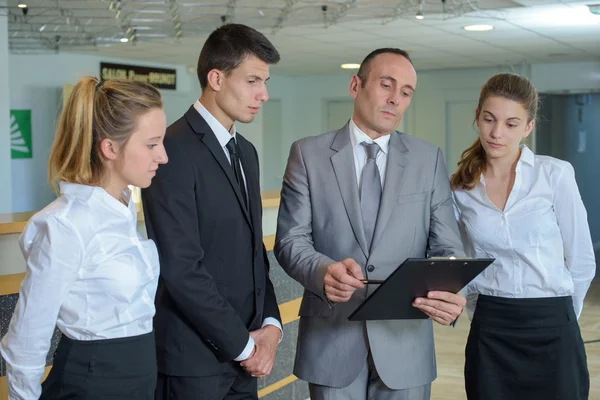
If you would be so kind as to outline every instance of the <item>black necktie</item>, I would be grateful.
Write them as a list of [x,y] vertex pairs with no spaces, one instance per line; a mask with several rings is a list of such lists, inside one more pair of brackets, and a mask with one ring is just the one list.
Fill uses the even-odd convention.
[[242,174],[240,161],[239,156],[239,150],[235,140],[236,139],[232,137],[226,145],[230,155],[231,164],[234,172],[235,177],[239,186],[244,202],[245,207],[248,209],[248,203],[245,186],[244,179]]

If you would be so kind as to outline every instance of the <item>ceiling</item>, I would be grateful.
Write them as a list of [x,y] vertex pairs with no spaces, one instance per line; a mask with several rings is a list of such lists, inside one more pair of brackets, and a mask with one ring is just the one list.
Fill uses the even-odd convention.
[[[399,47],[408,50],[418,70],[581,60],[600,60],[600,15],[591,14],[589,5],[600,4],[600,0],[581,2],[542,0],[371,0],[183,0],[149,1],[127,0],[26,0],[27,9],[18,8],[18,0],[8,0],[8,6],[0,11],[8,14],[9,44],[11,53],[74,52],[138,60],[182,64],[194,67],[203,42],[209,33],[224,22],[233,21],[250,25],[265,33],[281,53],[281,62],[272,68],[272,73],[280,75],[309,75],[338,73],[342,63],[359,63],[369,51],[379,47]],[[462,27],[471,24],[491,24],[495,29],[485,32],[467,32]],[[425,17],[420,20],[415,18],[419,12]]]

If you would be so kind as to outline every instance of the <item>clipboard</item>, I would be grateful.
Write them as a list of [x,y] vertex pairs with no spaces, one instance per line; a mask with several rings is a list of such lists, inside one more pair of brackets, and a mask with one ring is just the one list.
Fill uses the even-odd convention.
[[429,291],[444,291],[457,293],[469,283],[486,268],[494,262],[495,258],[476,258],[433,257],[435,258],[410,258],[406,260],[384,281],[375,290],[347,319],[351,321],[408,319],[428,319],[427,315],[412,305],[415,298],[420,297],[425,297]]

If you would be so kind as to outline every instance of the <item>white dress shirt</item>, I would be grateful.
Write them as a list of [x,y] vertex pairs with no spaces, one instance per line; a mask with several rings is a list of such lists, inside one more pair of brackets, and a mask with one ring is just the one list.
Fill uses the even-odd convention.
[[[199,100],[195,100],[194,107],[207,123],[215,135],[221,146],[229,162],[231,163],[230,155],[226,146],[233,136],[235,138],[237,143],[235,123],[233,124],[230,131],[229,131],[201,104]],[[255,343],[252,337],[250,335],[246,346],[240,355],[233,360],[237,361],[242,361],[248,359],[253,350]],[[279,342],[281,342],[283,335],[282,327],[280,323],[277,319],[270,317],[266,317],[263,322],[262,327],[269,325],[275,325],[281,332],[281,334]],[[247,193],[247,182],[243,168],[240,162],[240,166],[244,180]]]
[[103,188],[60,182],[61,196],[31,218],[20,238],[20,246],[26,261],[26,274],[20,288],[19,299],[8,330],[0,345],[0,351],[6,362],[9,399],[37,399],[42,391],[40,384],[55,325],[69,338],[81,341],[129,337],[152,332],[152,320],[155,313],[154,301],[159,275],[159,263],[157,250],[153,241],[142,239],[136,231],[137,213],[129,190],[123,191],[123,199],[129,203],[128,207],[110,195]]
[[361,130],[358,127],[351,118],[349,125],[351,143],[353,150],[356,176],[359,189],[361,186],[361,178],[362,170],[366,164],[367,158],[366,148],[360,144],[363,142],[372,143],[377,143],[381,149],[376,158],[376,162],[380,175],[382,188],[384,187],[387,159],[389,147],[390,135],[385,135],[373,140]]
[[467,256],[496,258],[495,262],[474,279],[466,288],[468,315],[472,318],[478,294],[510,298],[534,298],[572,296],[575,313],[578,319],[582,311],[584,298],[595,273],[595,258],[585,209],[576,182],[573,167],[568,162],[545,156],[535,155],[523,144],[517,165],[515,181],[503,211],[498,208],[487,197],[484,177],[471,191],[457,190],[453,193],[458,223]]

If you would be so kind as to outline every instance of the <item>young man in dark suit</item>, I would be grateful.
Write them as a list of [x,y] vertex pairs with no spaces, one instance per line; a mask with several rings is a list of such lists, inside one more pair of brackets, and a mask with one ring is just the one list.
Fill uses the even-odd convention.
[[235,122],[250,123],[268,98],[266,82],[269,78],[269,65],[279,62],[279,54],[265,36],[250,27],[228,23],[214,31],[205,42],[198,61],[198,76],[202,91],[201,97],[181,118],[168,127],[164,145],[171,161],[168,167],[159,169],[151,187],[141,192],[148,236],[156,242],[160,254],[161,272],[156,301],[155,329],[159,375],[155,399],[257,399],[257,379],[270,373],[282,333],[281,320],[273,287],[268,275],[269,266],[262,238],[262,210],[260,193],[258,156],[254,146],[236,131]]

